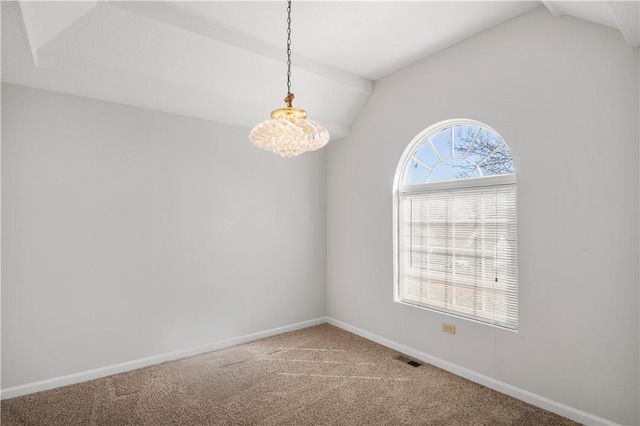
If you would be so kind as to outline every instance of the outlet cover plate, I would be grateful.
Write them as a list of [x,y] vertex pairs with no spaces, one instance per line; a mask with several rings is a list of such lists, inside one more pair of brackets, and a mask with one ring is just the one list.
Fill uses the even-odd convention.
[[442,325],[442,331],[446,333],[452,334],[456,334],[456,328],[454,324],[446,323],[443,322]]

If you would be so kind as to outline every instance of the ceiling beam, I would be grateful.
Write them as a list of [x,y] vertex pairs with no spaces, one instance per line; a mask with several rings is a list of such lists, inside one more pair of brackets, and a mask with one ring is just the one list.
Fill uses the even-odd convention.
[[20,1],[20,8],[31,52],[35,66],[38,67],[38,50],[44,46],[83,16],[97,6],[97,1],[57,2],[44,2]]
[[[116,2],[107,2],[107,4],[190,32],[204,36],[223,43],[237,47],[249,52],[278,61],[282,61],[282,49],[258,39],[234,30],[223,25],[176,7],[167,2],[130,2],[118,1]],[[304,56],[296,55],[296,67],[343,85],[347,86],[351,89],[369,95],[373,93],[373,81]]]
[[541,0],[544,5],[555,18],[559,17],[564,15],[558,6],[555,1],[547,0]]
[[607,1],[606,3],[612,17],[628,45],[633,48],[636,48],[640,46],[640,1]]

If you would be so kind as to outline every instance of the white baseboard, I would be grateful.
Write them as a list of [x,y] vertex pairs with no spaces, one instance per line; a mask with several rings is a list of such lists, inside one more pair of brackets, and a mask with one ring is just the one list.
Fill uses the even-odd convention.
[[608,420],[591,414],[508,384],[441,359],[419,351],[332,318],[327,316],[326,321],[330,324],[395,350],[482,385],[554,413],[586,425],[609,425],[614,426],[618,424]]
[[0,390],[0,399],[7,399],[78,383],[140,368],[186,357],[223,349],[255,340],[328,322],[325,316],[315,319],[263,331],[187,349],[157,355],[113,365],[36,382]]
[[255,340],[324,323],[328,323],[345,330],[425,362],[482,385],[549,411],[586,425],[601,425],[614,426],[618,424],[508,384],[390,340],[330,317],[321,317],[315,319],[246,335],[197,347],[158,355],[41,381],[0,390],[0,399],[7,399],[86,381],[190,356],[223,349]]

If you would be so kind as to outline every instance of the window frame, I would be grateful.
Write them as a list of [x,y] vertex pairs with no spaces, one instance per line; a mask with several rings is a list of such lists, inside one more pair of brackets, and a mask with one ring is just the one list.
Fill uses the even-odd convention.
[[[425,129],[415,136],[405,149],[398,164],[394,178],[393,191],[393,291],[394,302],[464,319],[509,331],[517,332],[518,320],[513,327],[484,320],[476,316],[453,312],[424,304],[414,303],[402,300],[401,289],[401,279],[403,272],[400,247],[401,239],[401,216],[400,207],[402,195],[411,194],[423,194],[433,192],[452,191],[471,188],[493,188],[505,185],[513,185],[516,203],[516,209],[515,213],[517,218],[517,189],[516,172],[505,174],[493,175],[444,181],[430,182],[422,184],[404,185],[405,176],[413,156],[425,143],[429,143],[429,138],[437,134],[444,129],[457,126],[477,126],[481,129],[485,129],[500,137],[508,148],[507,144],[497,131],[484,123],[475,120],[465,119],[451,119],[439,122]],[[517,283],[518,277],[517,220],[516,220],[516,238],[515,275]],[[516,309],[518,309],[519,301],[517,301]],[[516,292],[519,285],[516,283]]]

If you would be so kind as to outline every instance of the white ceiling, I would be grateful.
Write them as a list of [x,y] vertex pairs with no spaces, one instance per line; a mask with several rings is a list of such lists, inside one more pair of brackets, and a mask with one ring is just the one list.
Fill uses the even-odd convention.
[[[271,110],[284,106],[283,99],[286,92],[286,1],[139,2],[90,1],[74,2],[2,2],[2,81],[248,127],[267,119]],[[373,90],[373,82],[423,58],[536,7],[545,7],[556,17],[567,15],[617,29],[630,47],[637,48],[639,44],[640,1],[496,1],[430,1],[319,2],[295,0],[292,7],[292,91],[297,95],[293,105],[307,110],[310,118],[327,126],[334,140],[347,135],[351,124]]]

